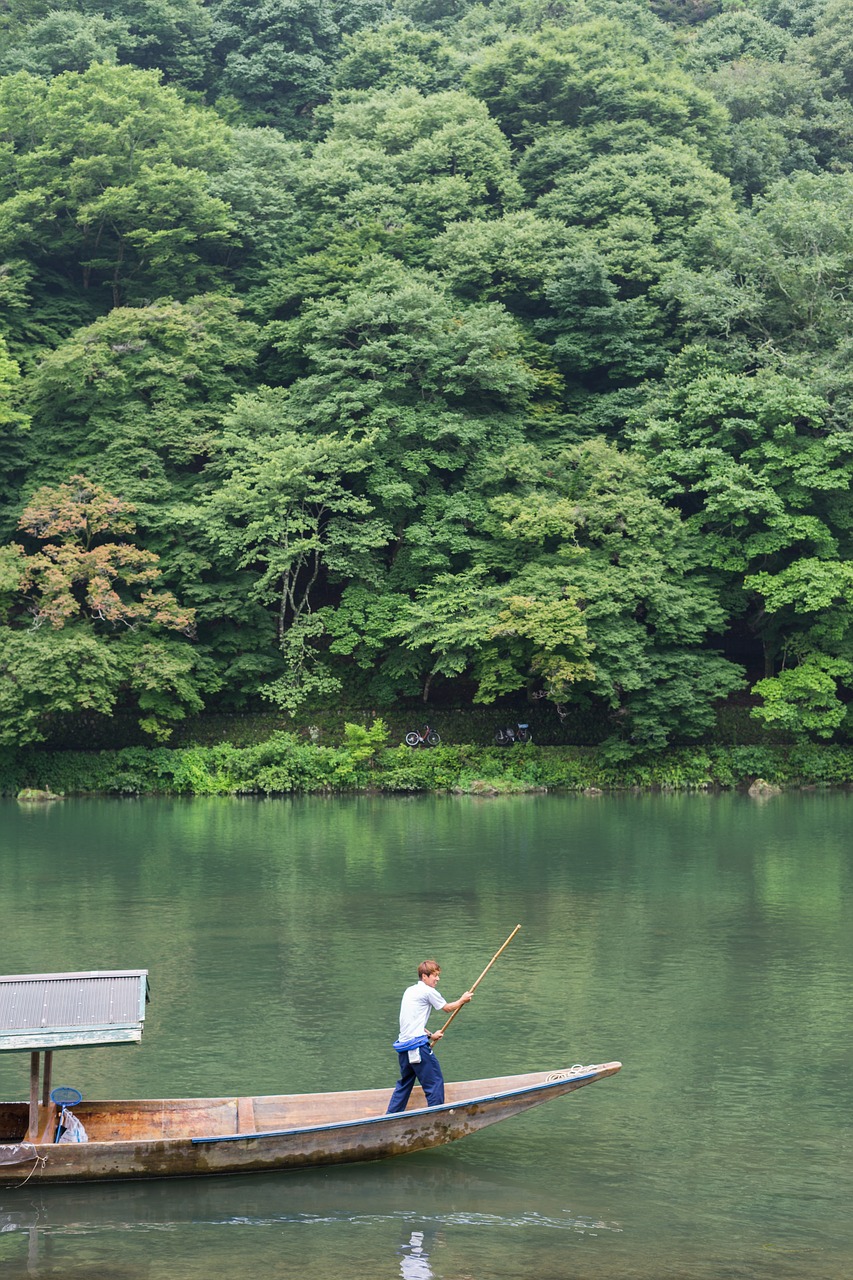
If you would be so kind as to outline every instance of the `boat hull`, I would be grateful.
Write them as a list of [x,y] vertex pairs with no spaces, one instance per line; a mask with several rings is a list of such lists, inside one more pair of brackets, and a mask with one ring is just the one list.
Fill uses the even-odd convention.
[[188,1177],[288,1170],[378,1160],[440,1146],[618,1072],[622,1064],[613,1062],[594,1066],[449,1084],[443,1106],[426,1107],[422,1094],[414,1096],[407,1111],[388,1116],[381,1113],[389,1098],[388,1089],[312,1095],[286,1095],[245,1099],[200,1099],[85,1103],[75,1110],[91,1138],[87,1143],[0,1142],[0,1185]]

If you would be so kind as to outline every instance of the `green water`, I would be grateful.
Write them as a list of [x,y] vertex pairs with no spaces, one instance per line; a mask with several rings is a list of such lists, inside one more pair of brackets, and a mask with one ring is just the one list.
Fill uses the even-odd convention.
[[[420,958],[440,958],[443,994],[451,999],[473,980],[516,923],[523,929],[450,1029],[440,1055],[448,1079],[623,1060],[621,1074],[445,1149],[377,1165],[242,1179],[0,1191],[0,1275],[129,1280],[278,1277],[432,1280],[647,1280],[733,1277],[838,1280],[853,1276],[853,840],[853,796],[810,793],[757,802],[741,796],[302,799],[290,801],[69,801],[42,809],[0,804],[1,972],[148,967],[153,991],[142,1046],[58,1054],[53,1078],[93,1097],[260,1093],[393,1085],[398,998]],[[0,1098],[23,1098],[28,1088],[26,1054],[0,1056]]]

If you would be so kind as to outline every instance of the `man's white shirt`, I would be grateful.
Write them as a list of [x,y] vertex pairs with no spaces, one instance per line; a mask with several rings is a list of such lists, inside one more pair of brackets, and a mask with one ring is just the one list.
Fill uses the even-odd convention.
[[427,1022],[432,1009],[440,1010],[444,1008],[447,1002],[439,992],[422,981],[404,990],[400,1010],[400,1031],[399,1040],[404,1043],[425,1034]]

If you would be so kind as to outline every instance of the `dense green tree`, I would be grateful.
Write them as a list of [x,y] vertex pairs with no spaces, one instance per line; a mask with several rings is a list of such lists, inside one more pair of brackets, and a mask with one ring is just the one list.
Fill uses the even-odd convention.
[[432,93],[456,87],[461,75],[462,59],[449,41],[438,34],[421,30],[410,24],[396,21],[387,23],[375,29],[365,29],[344,40],[334,79],[335,89],[371,91],[413,88],[423,93]]
[[218,86],[246,107],[252,123],[281,125],[291,131],[306,132],[313,109],[326,98],[330,87],[332,56],[341,36],[329,0],[215,0],[211,7],[217,62],[219,66]]
[[210,543],[197,529],[197,503],[211,485],[203,470],[215,451],[221,419],[232,397],[247,385],[253,365],[256,330],[239,316],[239,304],[232,299],[207,295],[184,304],[166,301],[139,308],[119,308],[65,341],[43,360],[30,384],[33,425],[25,441],[25,468],[18,476],[26,494],[38,481],[55,483],[70,471],[83,470],[137,506],[138,541],[159,556],[163,580],[196,610],[199,654],[211,654],[232,676],[231,664],[236,663],[241,675],[232,677],[235,697],[256,681],[259,665],[256,649],[270,639],[262,609],[248,601],[246,576],[228,574],[215,561]]
[[420,26],[426,27],[451,28],[455,22],[464,16],[471,0],[395,0],[394,9]]
[[25,433],[29,424],[28,417],[20,411],[21,381],[19,365],[9,356],[6,344],[0,335],[0,459],[0,536],[11,534],[11,527],[3,527],[8,522],[17,492],[16,480],[23,463]]
[[[618,23],[636,39],[641,39],[654,48],[671,54],[674,45],[673,29],[654,16],[646,0],[492,0],[488,7],[489,16],[500,26],[503,35],[516,33],[533,34],[548,33],[557,28],[571,28],[602,20]],[[494,41],[483,34],[477,42],[483,47],[491,45]],[[483,6],[475,4],[467,16],[480,16]],[[464,18],[454,29],[454,34],[465,22]]]
[[9,256],[26,255],[38,268],[64,277],[72,288],[101,293],[100,307],[169,290],[189,294],[211,279],[213,256],[230,240],[234,227],[227,205],[209,193],[210,171],[222,168],[228,153],[228,132],[213,114],[185,104],[174,90],[162,86],[156,73],[97,64],[82,74],[64,73],[48,83],[25,72],[0,80],[0,136],[4,141],[0,171],[0,252]]
[[118,52],[120,61],[142,69],[160,71],[167,82],[178,84],[192,90],[205,88],[211,73],[212,37],[210,12],[203,0],[81,0],[77,4],[86,14],[101,15],[111,22],[126,24],[128,35],[119,45]]
[[[427,0],[60,0],[7,0],[0,12],[0,535],[0,713],[28,737],[63,707],[132,708],[156,730],[212,693],[232,708],[265,696],[284,709],[342,695],[377,707],[401,697],[495,698],[539,695],[598,710],[622,751],[697,736],[712,723],[715,699],[736,687],[745,664],[765,723],[820,737],[848,732],[853,679],[848,580],[853,540],[848,487],[853,388],[849,279],[853,265],[853,141],[848,8],[841,0]],[[133,531],[103,530],[87,549],[76,534],[14,533],[39,484],[55,489],[77,473],[135,507]],[[138,609],[145,586],[119,579],[146,570],[195,617],[193,641]],[[95,616],[91,592],[109,578],[127,616]]]
[[826,4],[826,0],[748,0],[750,8],[769,21],[796,36],[810,35]]
[[650,5],[654,13],[670,23],[680,26],[688,26],[696,23],[700,23],[718,14],[722,8],[723,0],[650,0]]
[[0,69],[4,75],[23,70],[49,79],[64,71],[84,72],[94,62],[112,64],[118,62],[118,47],[125,29],[99,15],[87,15],[65,9],[52,11],[28,28],[20,42],[6,48],[0,58]]
[[616,20],[597,20],[566,29],[555,28],[532,36],[515,36],[488,49],[472,66],[467,78],[472,91],[486,102],[506,133],[517,142],[530,143],[541,128],[559,124],[583,131],[606,123],[642,121],[661,140],[684,142],[709,158],[719,153],[726,116],[711,96],[672,61],[665,61],[640,37]]
[[420,654],[425,671],[423,700],[427,699],[435,675],[450,679],[468,674],[476,684],[474,700],[487,703],[536,683],[555,701],[567,699],[574,684],[595,678],[589,656],[592,649],[578,597],[567,585],[557,589],[555,582],[498,581],[480,565],[457,574],[439,574],[429,585],[418,589],[413,598],[402,600],[392,630],[407,649]]
[[762,701],[752,714],[771,726],[778,726],[797,737],[814,736],[828,739],[840,726],[850,724],[849,708],[853,685],[853,564],[848,553],[845,558],[835,559],[803,556],[776,572],[758,572],[746,580],[745,586],[759,596],[763,610],[763,629],[769,636],[777,661],[777,672],[757,682],[754,689]]
[[206,537],[215,545],[220,563],[251,572],[250,599],[274,608],[275,630],[284,669],[260,687],[261,694],[290,711],[311,696],[337,691],[341,682],[321,659],[315,643],[325,632],[319,607],[327,577],[370,579],[370,553],[387,542],[390,530],[374,516],[371,502],[354,492],[353,480],[370,465],[372,439],[329,431],[315,436],[294,429],[288,394],[270,388],[239,399],[219,440],[215,471],[222,479],[204,505],[201,519]]
[[815,171],[853,162],[853,106],[829,92],[827,83],[816,76],[803,56],[784,61],[745,59],[723,64],[708,77],[707,84],[730,115],[729,150],[723,167],[738,189],[748,198],[765,191],[781,177],[801,169]]
[[723,611],[698,566],[697,539],[682,527],[679,516],[650,495],[643,463],[598,440],[553,454],[518,445],[484,462],[482,480],[498,488],[482,523],[487,538],[471,544],[469,568],[437,575],[411,597],[397,600],[395,634],[420,658],[425,694],[435,676],[451,679],[464,675],[475,682],[477,700],[486,702],[521,689],[569,706],[595,703],[610,720],[614,749],[659,746],[672,737],[699,735],[713,723],[715,700],[742,683],[739,670],[708,646],[708,638],[724,621]]
[[311,221],[303,209],[301,171],[306,159],[302,145],[288,140],[276,129],[235,127],[231,135],[232,145],[227,165],[211,179],[210,191],[228,206],[236,234],[224,260],[228,279],[243,296],[253,293],[276,278],[280,268],[287,263],[286,279],[291,280],[293,262],[313,244]]
[[815,23],[813,37],[809,46],[809,54],[823,74],[849,98],[853,98],[853,12],[845,0],[828,0]]
[[[524,483],[494,500],[493,507],[502,520],[507,549],[504,564],[519,566],[515,586],[578,602],[590,648],[591,677],[573,695],[598,700],[610,714],[614,739],[631,739],[635,745],[660,746],[673,737],[695,737],[713,725],[715,700],[740,686],[742,674],[708,642],[722,630],[726,616],[702,566],[699,541],[672,510],[650,493],[650,474],[641,460],[597,439],[524,467]],[[560,701],[574,700],[566,691]]]
[[[82,71],[93,62],[120,62],[144,69],[156,69],[166,77],[193,89],[202,89],[210,69],[211,40],[209,14],[201,0],[77,0],[73,7],[62,0],[9,0],[4,7],[5,26],[9,37],[9,50],[4,65],[10,70],[27,70],[50,76],[64,70]],[[67,33],[69,44],[64,58],[62,49],[63,33]],[[86,58],[87,49],[91,44],[94,56]]]
[[632,218],[648,220],[652,227],[655,242],[669,253],[678,251],[699,219],[705,215],[718,220],[734,210],[727,181],[702,162],[690,148],[677,142],[665,146],[653,145],[639,152],[603,156],[591,162],[583,172],[560,175],[550,192],[540,199],[538,206],[544,214],[562,219],[570,224],[592,228],[613,228]]
[[594,390],[602,390],[638,380],[661,371],[669,342],[660,311],[643,295],[621,297],[602,256],[589,241],[581,240],[574,252],[566,256],[552,274],[545,292],[553,313],[536,321],[537,331],[545,337],[558,367]]
[[313,109],[327,98],[343,37],[380,21],[386,15],[383,0],[263,0],[260,4],[243,0],[212,0],[210,7],[218,73],[215,87],[242,105],[251,124],[274,124],[301,135],[311,131]]
[[335,214],[343,221],[379,220],[389,213],[433,231],[461,217],[500,211],[517,203],[521,194],[513,175],[509,147],[481,102],[458,90],[426,95],[411,88],[357,96],[333,106],[326,137],[316,148],[305,172],[305,198],[313,201],[321,214]]
[[210,456],[214,434],[230,398],[245,385],[254,357],[255,327],[239,317],[239,302],[219,295],[204,295],[184,303],[163,301],[136,308],[119,308],[68,338],[43,360],[29,382],[33,424],[28,445],[28,485],[43,480],[56,481],[64,472],[82,469],[138,505],[146,528],[169,525],[168,505],[197,482],[198,473]]
[[[796,739],[814,737],[828,739],[849,719],[848,711],[850,690],[853,685],[853,661],[810,652],[792,666],[783,668],[777,676],[758,681],[753,689],[762,701],[752,712],[753,716],[772,729],[780,729]],[[843,688],[843,698],[838,695]]]
[[[330,605],[343,612],[324,617],[336,653],[348,653],[358,665],[376,661],[377,611],[366,608],[352,587],[366,585],[382,596],[410,593],[434,573],[452,571],[478,538],[476,510],[483,500],[468,478],[485,448],[499,448],[520,431],[518,411],[525,408],[536,381],[522,358],[520,335],[505,311],[495,304],[464,305],[427,279],[412,278],[396,268],[334,302],[315,303],[285,329],[283,351],[294,376],[286,401],[286,415],[297,430],[320,439],[342,432],[370,440],[370,465],[363,468],[352,491],[370,505],[366,528],[382,528],[383,536],[356,573],[345,574],[329,564]],[[391,635],[390,660],[410,680],[412,663],[400,660],[399,647]],[[374,689],[387,686],[390,670],[379,661]]]
[[697,334],[745,334],[753,344],[775,351],[810,353],[820,357],[844,343],[850,330],[850,304],[847,285],[853,266],[853,173],[795,174],[778,182],[746,212],[706,222],[695,248],[707,264],[701,271],[679,271],[673,279],[686,321]]
[[[741,629],[744,643],[760,650],[749,659],[752,671],[771,679],[794,658],[802,658],[828,645],[815,631],[815,614],[835,598],[847,572],[838,568],[850,557],[853,528],[849,498],[853,452],[846,427],[829,428],[828,405],[795,379],[766,369],[751,374],[729,371],[700,352],[677,360],[662,394],[651,398],[635,436],[640,447],[654,462],[654,488],[683,512],[688,528],[700,536],[701,560],[711,570],[730,615],[730,626]],[[837,647],[828,656],[846,656]]]
[[344,293],[373,272],[376,255],[421,264],[428,258],[432,238],[458,219],[497,217],[520,202],[521,192],[514,175],[508,143],[482,104],[465,93],[449,92],[424,95],[413,89],[337,98],[323,113],[328,126],[324,139],[292,165],[293,193],[301,223],[289,226],[283,240],[295,258],[270,273],[268,286],[259,290],[256,304],[265,314],[292,315],[302,301]]
[[[350,427],[380,431],[378,451],[393,450],[412,478],[401,489],[399,477],[392,482],[389,496],[408,502],[422,483],[429,483],[432,471],[455,470],[462,451],[500,415],[524,405],[535,383],[522,358],[519,333],[503,308],[494,304],[465,306],[428,278],[394,266],[340,300],[314,303],[297,319],[282,328],[281,349],[291,369],[302,374],[289,390],[292,408],[307,428],[317,431]],[[373,472],[373,484],[379,484],[379,472]]]
[[543,218],[531,210],[520,210],[492,220],[468,220],[450,224],[435,241],[432,251],[432,264],[449,281],[460,296],[477,301],[500,301],[517,315],[535,315],[541,313],[548,281],[555,273],[562,259],[577,240],[559,220]]
[[775,62],[780,62],[794,54],[797,46],[794,38],[782,28],[748,9],[722,13],[693,29],[692,38],[687,46],[686,63],[691,70],[712,71],[725,64],[742,63],[745,59]]
[[28,261],[22,257],[13,257],[0,264],[0,331],[4,336],[10,353],[16,360],[26,378],[38,364],[45,351],[55,346],[74,330],[92,321],[102,308],[103,298],[98,294],[73,288],[65,272]]
[[581,172],[562,173],[537,203],[538,212],[573,228],[573,245],[552,273],[546,291],[552,314],[536,320],[537,330],[549,344],[559,368],[590,391],[605,393],[659,372],[680,338],[666,283],[687,254],[697,225],[706,219],[714,223],[735,214],[729,184],[682,144],[674,143],[666,147],[655,144],[639,152],[599,156]]

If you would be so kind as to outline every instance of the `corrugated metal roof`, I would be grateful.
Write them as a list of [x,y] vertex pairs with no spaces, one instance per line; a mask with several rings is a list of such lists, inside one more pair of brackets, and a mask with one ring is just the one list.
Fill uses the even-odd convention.
[[41,1050],[138,1042],[142,1035],[148,989],[148,970],[132,970],[0,976],[0,1051]]

